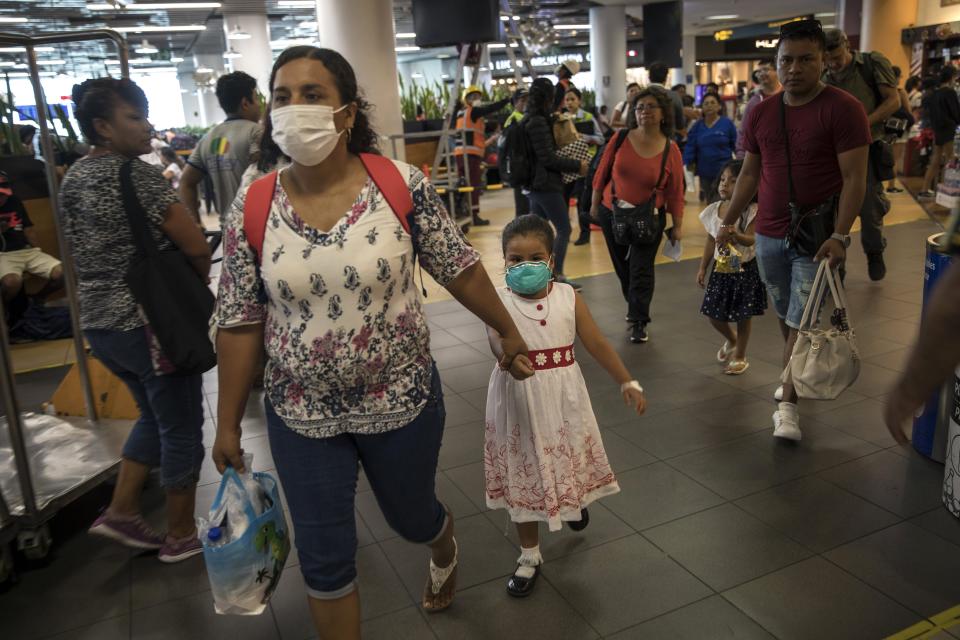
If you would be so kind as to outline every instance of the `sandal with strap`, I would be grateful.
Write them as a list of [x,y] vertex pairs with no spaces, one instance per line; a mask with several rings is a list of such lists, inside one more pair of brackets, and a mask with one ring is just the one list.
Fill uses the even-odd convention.
[[731,360],[724,370],[724,374],[729,375],[741,375],[750,367],[749,362],[745,360]]
[[725,341],[721,347],[717,354],[717,361],[723,364],[727,363],[733,353],[735,347],[731,345],[729,341]]
[[[422,606],[425,611],[432,613],[440,612],[448,608],[452,603],[456,588],[458,556],[457,540],[453,537],[454,553],[453,559],[447,567],[438,567],[431,558],[430,565],[430,573],[423,594]],[[447,588],[451,599],[442,606],[433,606],[433,599],[440,595]]]

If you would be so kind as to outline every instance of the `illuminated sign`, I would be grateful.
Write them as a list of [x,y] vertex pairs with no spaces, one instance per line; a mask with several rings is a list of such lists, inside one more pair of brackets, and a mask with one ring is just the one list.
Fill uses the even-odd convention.
[[731,38],[733,34],[733,30],[721,30],[714,33],[714,39],[717,41],[723,41],[727,40]]
[[714,39],[718,41],[764,39],[770,39],[771,36],[777,36],[781,26],[793,22],[812,18],[812,15],[802,15],[769,22],[746,25],[741,27],[735,27],[731,29],[725,29],[714,32]]
[[761,49],[772,49],[777,47],[778,41],[780,39],[756,39],[755,44],[756,48]]

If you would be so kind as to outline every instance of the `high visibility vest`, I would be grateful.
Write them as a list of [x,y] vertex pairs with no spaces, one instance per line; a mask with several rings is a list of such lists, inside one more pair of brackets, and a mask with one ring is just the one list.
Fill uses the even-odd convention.
[[[479,118],[474,121],[470,118],[473,106],[467,106],[465,110],[458,113],[456,124],[458,132],[455,139],[454,156],[461,156],[466,154],[483,157],[485,150],[485,118]],[[460,134],[459,131],[465,131],[465,134]]]

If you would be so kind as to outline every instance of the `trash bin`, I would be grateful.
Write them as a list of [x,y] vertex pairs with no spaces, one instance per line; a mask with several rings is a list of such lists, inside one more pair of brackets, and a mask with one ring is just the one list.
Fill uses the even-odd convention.
[[955,371],[954,379],[951,386],[951,407],[948,432],[943,493],[943,502],[946,507],[955,517],[960,518],[960,366]]
[[[914,419],[912,435],[913,446],[921,454],[939,462],[945,462],[946,444],[950,413],[952,408],[953,392],[952,381],[933,394],[928,400],[922,413]],[[938,233],[929,237],[926,242],[926,252],[923,297],[923,309],[925,313],[928,302],[936,283],[950,265],[951,257],[939,251],[942,233]]]

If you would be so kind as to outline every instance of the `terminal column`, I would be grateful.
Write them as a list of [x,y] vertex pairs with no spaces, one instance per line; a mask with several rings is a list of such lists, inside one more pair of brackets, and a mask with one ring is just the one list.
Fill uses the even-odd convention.
[[203,126],[210,126],[223,120],[226,116],[220,107],[215,94],[215,81],[224,71],[224,61],[222,53],[194,53],[194,60],[197,78],[209,78],[214,81],[196,87],[199,89],[200,117]]
[[596,94],[596,103],[598,107],[606,105],[611,116],[615,105],[626,98],[626,11],[623,5],[614,6],[594,6],[589,9],[591,70],[593,75]]
[[917,16],[918,0],[863,0],[861,14],[860,49],[864,51],[878,51],[884,54],[893,64],[902,68],[904,81],[909,74],[910,66],[910,58],[907,48],[900,42],[901,30],[913,24]]
[[[336,50],[343,55],[354,69],[362,94],[374,107],[371,117],[373,126],[380,136],[401,135],[403,131],[398,80],[398,73],[392,0],[317,0],[317,19],[320,46]],[[390,155],[391,146],[388,140],[382,139],[381,148],[385,154]],[[404,159],[403,144],[397,144],[399,159]]]
[[[224,13],[223,25],[228,49],[241,55],[240,57],[229,59],[233,71],[242,71],[256,78],[259,90],[265,95],[269,95],[269,78],[273,62],[273,57],[270,44],[270,34],[268,21],[265,8],[257,12]],[[242,38],[231,39],[231,35],[242,35]]]

